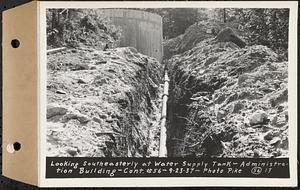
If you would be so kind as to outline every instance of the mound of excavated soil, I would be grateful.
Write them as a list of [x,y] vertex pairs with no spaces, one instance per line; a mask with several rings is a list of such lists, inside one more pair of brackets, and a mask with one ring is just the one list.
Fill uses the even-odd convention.
[[[214,22],[201,21],[194,24],[187,28],[184,34],[180,35],[177,37],[164,41],[163,45],[164,47],[164,58],[167,59],[171,58],[174,55],[182,53],[191,49],[204,40],[214,37],[224,28],[227,27],[235,28],[228,23]],[[235,32],[239,32],[236,29]]]
[[280,62],[276,53],[264,46],[251,46],[242,49],[231,42],[216,42],[209,39],[199,43],[196,47],[179,55],[174,56],[167,61],[171,79],[171,93],[169,103],[169,133],[168,140],[170,156],[212,156],[235,157],[271,157],[288,156],[288,108],[287,104],[288,98],[288,62]]
[[159,105],[158,98],[160,91],[160,79],[161,73],[160,63],[154,59],[139,53],[133,48],[118,48],[105,51],[97,51],[93,49],[89,49],[77,48],[48,56],[48,67],[47,98],[48,102],[47,113],[47,156],[78,156],[87,157],[96,156],[100,157],[107,156],[137,157],[153,155],[157,152],[156,141],[158,141]]

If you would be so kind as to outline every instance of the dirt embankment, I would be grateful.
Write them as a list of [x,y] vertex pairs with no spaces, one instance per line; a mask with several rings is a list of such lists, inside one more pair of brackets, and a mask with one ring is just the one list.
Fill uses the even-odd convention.
[[91,49],[77,48],[48,56],[48,70],[47,93],[48,106],[47,109],[47,142],[48,156],[78,156],[87,157],[96,156],[100,157],[105,156],[135,157],[150,156],[158,151],[157,148],[158,139],[159,107],[158,97],[161,89],[160,85],[161,81],[161,72],[160,63],[154,59],[139,53],[133,48],[119,48],[102,51]]
[[[198,43],[202,41],[210,38],[214,38],[221,30],[227,27],[235,28],[237,27],[229,23],[213,22],[202,21],[194,24],[188,28],[186,30],[184,34],[178,36],[178,37],[167,40],[163,42],[164,50],[164,59],[168,59],[172,57],[172,56],[176,54],[180,54],[191,49],[197,45]],[[235,32],[239,32],[237,31],[235,30]]]
[[168,148],[169,156],[195,156],[252,157],[271,157],[288,156],[288,114],[287,110],[288,90],[287,84],[288,80],[288,63],[283,61],[270,49],[264,46],[253,46],[241,48],[232,42],[219,42],[212,38],[203,40],[199,43],[193,48],[166,61],[171,79],[168,117],[169,121]]

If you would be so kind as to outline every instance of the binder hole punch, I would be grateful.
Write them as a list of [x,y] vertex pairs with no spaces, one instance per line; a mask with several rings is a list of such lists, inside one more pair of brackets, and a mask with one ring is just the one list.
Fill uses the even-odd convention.
[[13,39],[11,42],[11,46],[14,48],[18,48],[20,45],[20,41],[16,39]]
[[20,150],[21,148],[21,144],[18,142],[16,142],[12,144],[8,144],[6,148],[8,149],[6,150],[10,153],[13,153]]

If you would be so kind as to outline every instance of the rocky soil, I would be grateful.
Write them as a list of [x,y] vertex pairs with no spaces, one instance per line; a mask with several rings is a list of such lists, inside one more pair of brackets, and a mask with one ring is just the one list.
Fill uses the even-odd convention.
[[[178,51],[182,47],[187,47],[183,53],[173,56],[166,61],[171,79],[171,91],[168,108],[168,117],[169,121],[168,132],[168,148],[169,156],[185,156],[240,157],[283,157],[288,156],[288,81],[288,63],[267,47],[258,45],[241,48],[232,42],[217,42],[214,37],[207,38],[212,34],[199,35],[198,43],[192,45],[189,41],[184,41],[184,35],[180,37],[181,41],[173,38],[173,48],[175,43]],[[189,45],[181,46],[185,43]]]
[[[191,49],[197,45],[198,43],[202,41],[210,38],[214,38],[221,30],[227,27],[235,28],[237,27],[232,24],[228,23],[214,22],[201,21],[194,24],[189,27],[185,32],[185,33],[174,38],[166,40],[163,42],[164,50],[164,58],[167,59],[171,58],[173,55],[182,53]],[[235,32],[239,33],[240,32],[235,30]]]
[[[168,156],[225,157],[288,157],[288,62],[268,48],[260,45],[246,46],[243,38],[236,34],[225,24],[201,22],[193,25],[182,35],[164,42],[165,65],[169,72],[170,82],[168,109],[168,143]],[[48,56],[48,64],[47,96],[48,100],[47,115],[47,142],[48,156],[117,157],[141,157],[158,155],[160,111],[160,101],[162,92],[161,79],[163,67],[154,59],[139,53],[133,48],[118,48],[112,49],[82,46]]]
[[54,156],[111,157],[130,157],[155,156],[157,152],[160,112],[159,96],[161,92],[161,70],[160,63],[154,59],[139,53],[133,48],[118,48],[102,51],[86,48],[75,48],[48,56],[47,102],[48,100],[47,115],[47,156]]

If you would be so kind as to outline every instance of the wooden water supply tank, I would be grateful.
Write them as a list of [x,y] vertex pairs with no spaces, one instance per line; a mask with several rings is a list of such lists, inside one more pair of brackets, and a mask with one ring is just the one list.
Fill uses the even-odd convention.
[[114,25],[119,26],[122,30],[122,35],[120,43],[120,47],[126,47],[128,46],[135,47],[139,52],[149,56],[154,57],[161,62],[163,57],[163,49],[162,42],[163,38],[162,29],[162,17],[156,14],[151,13],[143,11],[127,9],[102,9],[101,11],[103,15],[109,18]]

